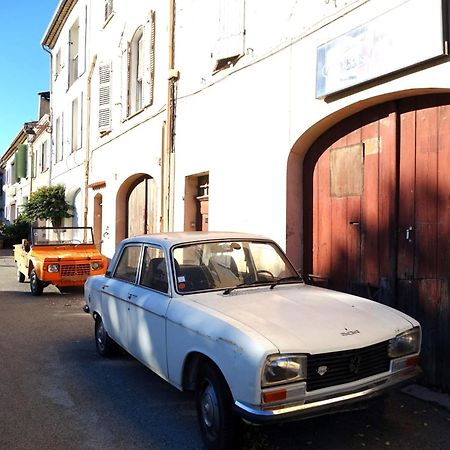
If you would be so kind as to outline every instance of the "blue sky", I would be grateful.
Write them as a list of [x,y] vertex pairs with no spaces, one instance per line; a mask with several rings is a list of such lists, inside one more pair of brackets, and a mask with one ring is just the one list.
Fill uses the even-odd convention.
[[38,108],[38,93],[50,90],[50,55],[42,49],[40,43],[43,36],[60,0],[0,0],[0,16],[1,20],[0,35],[0,42],[2,42],[2,60],[0,64],[0,86],[2,90],[0,104],[0,157],[4,153],[25,122],[37,120]]

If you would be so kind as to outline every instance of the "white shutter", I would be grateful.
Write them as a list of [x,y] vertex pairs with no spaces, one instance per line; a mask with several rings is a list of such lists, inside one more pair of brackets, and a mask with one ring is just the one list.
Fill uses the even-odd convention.
[[214,57],[216,60],[220,60],[234,56],[244,54],[244,37],[245,19],[244,15],[245,11],[245,0],[219,0],[218,12],[218,16],[219,23],[217,40],[214,52]]
[[153,104],[154,90],[155,66],[155,11],[150,11],[150,52],[149,70],[148,79],[149,87],[148,92],[149,90],[148,104],[151,105]]
[[99,65],[99,132],[105,132],[111,130],[111,64],[109,63]]

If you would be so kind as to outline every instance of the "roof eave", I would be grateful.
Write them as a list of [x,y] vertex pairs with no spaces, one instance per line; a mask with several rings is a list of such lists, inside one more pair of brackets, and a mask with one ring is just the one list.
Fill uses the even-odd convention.
[[77,0],[60,0],[58,5],[47,29],[41,41],[41,46],[53,49],[64,25],[66,23],[67,19],[73,8],[77,2]]

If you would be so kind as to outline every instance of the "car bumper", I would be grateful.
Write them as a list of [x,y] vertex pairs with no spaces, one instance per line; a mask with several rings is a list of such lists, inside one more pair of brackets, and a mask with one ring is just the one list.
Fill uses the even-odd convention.
[[292,421],[310,418],[328,414],[365,408],[374,399],[385,395],[390,391],[411,383],[420,376],[422,372],[419,367],[411,367],[406,370],[390,375],[382,379],[365,384],[356,389],[350,389],[342,391],[337,394],[328,394],[308,402],[280,407],[274,407],[277,409],[259,409],[236,401],[234,405],[235,412],[246,421],[256,424],[273,423]]

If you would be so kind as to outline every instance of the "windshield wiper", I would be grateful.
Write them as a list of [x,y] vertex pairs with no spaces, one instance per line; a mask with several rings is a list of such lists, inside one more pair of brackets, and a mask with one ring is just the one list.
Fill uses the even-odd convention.
[[226,288],[223,292],[223,295],[228,295],[234,290],[237,288],[246,286],[250,286],[255,285],[262,284],[262,282],[258,280],[254,280],[256,281],[248,282],[241,283],[237,285],[236,285],[233,287]]
[[281,278],[274,282],[270,285],[270,289],[272,289],[276,286],[284,282],[289,281],[294,281],[303,282],[302,278],[298,275],[293,275],[295,276],[290,276]]

